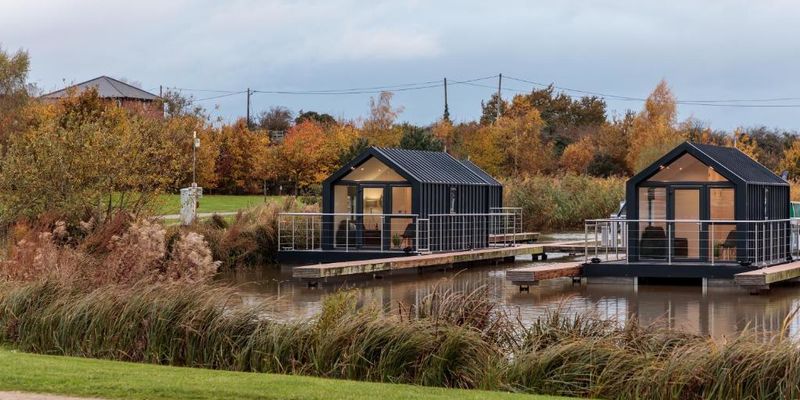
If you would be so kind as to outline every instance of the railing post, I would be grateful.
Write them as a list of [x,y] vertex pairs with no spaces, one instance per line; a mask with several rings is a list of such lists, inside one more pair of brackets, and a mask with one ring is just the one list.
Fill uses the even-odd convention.
[[714,228],[714,224],[712,221],[710,224],[710,233],[711,253],[711,264],[713,267],[715,260],[715,245]]
[[770,245],[769,243],[770,249],[770,264],[774,264],[774,223],[770,221]]
[[626,264],[629,264],[630,253],[629,252],[629,241],[630,241],[628,237],[629,233],[628,223],[626,218],[624,225],[623,226],[623,232],[624,232],[622,240],[623,240],[623,244],[625,247],[625,252]]
[[599,253],[598,244],[598,239],[597,222],[595,222],[594,227],[594,242],[595,254],[595,258],[598,258],[598,251]]
[[[758,237],[759,230],[758,229],[758,222],[754,223],[754,237],[753,241],[754,247],[754,264],[758,266],[759,257],[758,259],[759,254]],[[748,238],[748,242],[749,244],[749,240]]]
[[588,263],[588,226],[589,222],[587,220],[584,225],[584,235],[585,259],[584,263]]
[[281,250],[281,245],[282,227],[282,221],[283,219],[281,215],[279,213],[278,218],[278,250]]
[[672,259],[672,226],[673,225],[668,222],[667,221],[668,233],[667,237],[668,239],[668,245],[667,250],[668,250],[667,254],[668,258],[668,264],[671,265]]
[[346,252],[349,252],[349,243],[350,229],[349,220],[350,222],[349,215],[347,215],[345,220],[346,224],[345,227],[345,231],[346,243],[345,248]]
[[296,249],[295,229],[296,225],[296,217],[294,214],[292,217],[292,248],[293,250]]
[[384,252],[385,247],[384,238],[384,232],[386,227],[385,222],[385,216],[381,214],[380,221],[381,221],[380,228],[380,252]]

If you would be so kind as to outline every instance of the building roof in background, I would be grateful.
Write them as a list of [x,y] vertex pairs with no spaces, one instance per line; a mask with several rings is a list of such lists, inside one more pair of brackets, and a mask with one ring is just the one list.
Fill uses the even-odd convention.
[[81,92],[89,88],[94,87],[97,91],[100,98],[133,99],[147,101],[158,100],[158,96],[126,83],[106,76],[100,76],[100,77],[43,95],[41,98],[50,99],[54,99],[66,97],[70,90],[75,90]]

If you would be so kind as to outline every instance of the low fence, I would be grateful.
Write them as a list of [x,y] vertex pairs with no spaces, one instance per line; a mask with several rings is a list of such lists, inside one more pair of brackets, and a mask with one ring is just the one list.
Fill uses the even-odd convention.
[[494,209],[489,213],[455,214],[432,214],[422,219],[416,214],[317,213],[280,213],[278,220],[278,251],[316,251],[329,250],[338,251],[409,252],[416,253],[478,249],[494,246],[507,246],[516,244],[516,235],[521,233],[522,225],[521,209]]
[[[785,219],[752,221],[726,220],[676,220],[660,219],[654,220],[596,219],[586,221],[584,233],[586,262],[634,260],[667,263],[693,262],[715,264],[733,263],[762,266],[778,264],[800,255],[800,227],[795,220]],[[629,240],[630,235],[634,235],[633,240]]]

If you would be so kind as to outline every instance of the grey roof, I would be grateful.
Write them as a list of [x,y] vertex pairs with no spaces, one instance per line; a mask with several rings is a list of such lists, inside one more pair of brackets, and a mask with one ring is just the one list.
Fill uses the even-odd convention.
[[687,143],[694,147],[745,181],[752,183],[786,184],[787,182],[767,168],[736,148],[718,146],[705,144]]
[[470,169],[473,173],[477,175],[486,183],[490,185],[497,186],[502,186],[502,184],[493,177],[486,172],[471,161],[467,159],[459,161],[465,166]]
[[424,183],[449,183],[483,185],[490,185],[500,184],[479,168],[470,162],[464,163],[443,152],[399,149],[395,148],[376,148],[375,150],[418,181]]
[[104,98],[133,99],[147,101],[158,100],[158,96],[118,80],[105,76],[100,77],[59,90],[46,94],[40,97],[47,99],[54,99],[66,97],[69,91],[73,89],[80,92],[92,87],[96,88],[99,97]]

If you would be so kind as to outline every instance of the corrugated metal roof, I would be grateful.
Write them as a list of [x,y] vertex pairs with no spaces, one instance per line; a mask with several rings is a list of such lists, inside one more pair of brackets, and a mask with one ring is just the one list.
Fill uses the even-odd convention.
[[490,185],[497,186],[502,186],[502,184],[493,177],[469,160],[461,160],[460,162],[481,178],[484,182]]
[[158,99],[158,96],[115,79],[105,76],[100,77],[84,82],[53,92],[40,96],[44,98],[56,99],[66,97],[69,91],[73,89],[80,92],[92,87],[96,88],[100,98],[121,98],[143,100],[148,101]]
[[704,144],[688,143],[745,181],[752,183],[785,184],[787,182],[764,166],[751,158],[736,148],[719,146]]
[[[480,170],[477,166],[470,167],[446,153],[442,152],[398,149],[394,148],[375,148],[376,151],[422,183],[449,183],[483,185],[492,184],[487,181],[484,176],[478,174],[474,170]],[[499,184],[492,178],[493,184]],[[488,177],[486,173],[481,170],[482,174]]]

